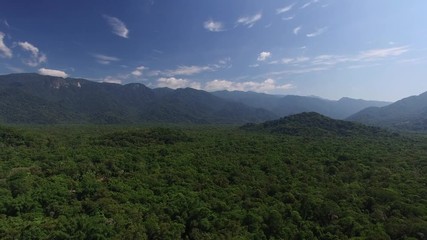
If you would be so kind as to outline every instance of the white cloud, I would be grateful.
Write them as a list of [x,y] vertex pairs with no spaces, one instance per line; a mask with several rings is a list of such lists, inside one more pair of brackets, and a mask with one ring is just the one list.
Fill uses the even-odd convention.
[[290,17],[286,17],[282,18],[282,20],[287,21],[294,19],[295,16],[288,16]]
[[220,69],[231,68],[231,58],[227,57],[218,61],[217,63],[199,66],[197,65],[189,65],[191,66],[184,65],[178,66],[178,67],[174,69],[160,70],[152,70],[148,72],[147,71],[147,76],[152,76],[150,77],[156,76],[165,77],[186,76],[194,75],[199,74],[205,72],[212,72],[217,71]]
[[408,46],[403,46],[399,47],[378,49],[374,49],[363,51],[357,54],[351,55],[337,55],[329,54],[319,55],[311,58],[305,57],[288,58],[284,58],[280,61],[284,64],[293,65],[304,63],[305,67],[314,66],[334,66],[340,64],[350,63],[354,65],[355,64],[358,66],[367,66],[367,64],[362,64],[368,62],[371,64],[373,63],[371,62],[383,60],[392,57],[396,57],[402,55],[410,50]]
[[121,84],[122,84],[122,80],[111,76],[108,76],[104,78],[102,82],[108,83]]
[[238,25],[242,24],[243,25],[248,27],[249,28],[253,27],[257,21],[259,21],[262,17],[262,13],[258,13],[252,16],[248,16],[239,18],[236,23]]
[[217,32],[224,31],[224,28],[222,23],[217,21],[214,21],[210,19],[204,22],[204,28],[208,30],[209,31],[213,32]]
[[[403,55],[410,50],[409,46],[401,46],[399,47],[373,49],[364,51],[351,55],[342,55],[326,54],[310,57],[303,57],[285,58],[281,59],[281,63],[287,65],[285,70],[267,73],[251,77],[258,78],[272,78],[282,77],[286,75],[301,74],[312,73],[314,72],[330,70],[337,67],[341,67],[353,69],[376,66],[380,65],[383,61],[396,58]],[[396,62],[400,63],[406,62],[401,60]],[[416,61],[406,61],[412,63]]]
[[319,2],[319,0],[313,0],[311,1],[310,1],[304,4],[301,8],[302,9],[303,9],[310,6],[311,5],[315,3]]
[[293,33],[296,35],[298,35],[298,34],[302,28],[302,26],[299,26],[293,29]]
[[390,48],[380,49],[375,49],[367,51],[361,52],[360,56],[362,59],[379,58],[383,58],[391,56],[398,56],[408,51],[410,51],[409,50],[408,46],[403,46],[399,47]]
[[167,78],[159,78],[157,81],[157,87],[167,87],[173,89],[182,88],[186,88],[188,87],[196,89],[201,89],[201,85],[200,83],[191,81],[186,79],[171,77]]
[[18,45],[24,50],[30,53],[31,54],[30,58],[26,59],[23,60],[24,63],[29,66],[34,67],[38,66],[38,65],[47,61],[47,58],[45,54],[39,51],[39,49],[32,44],[28,42],[24,41],[26,42],[18,42]]
[[276,9],[276,13],[279,14],[281,14],[289,11],[292,10],[292,9],[295,4],[295,3],[292,4],[282,8]]
[[310,33],[305,36],[309,37],[315,37],[320,35],[327,31],[328,28],[326,27],[321,28],[318,29],[314,32]]
[[259,61],[264,61],[271,57],[271,52],[266,52],[264,51],[260,53],[257,59]]
[[13,55],[11,49],[6,46],[4,42],[4,40],[5,34],[2,32],[0,32],[0,54],[2,57],[11,58],[12,58]]
[[263,74],[263,76],[281,76],[285,75],[302,74],[327,70],[330,68],[324,67],[302,67],[304,68],[292,69],[286,70],[274,72],[270,72],[266,74]]
[[68,74],[63,71],[57,70],[52,69],[40,68],[38,71],[39,74],[44,75],[52,76],[56,77],[67,78],[68,76]]
[[409,46],[400,46],[402,47],[387,48],[379,49],[375,49],[363,51],[356,55],[349,55],[345,56],[341,55],[321,55],[313,58],[312,64],[317,65],[336,65],[342,63],[357,63],[377,61],[386,58],[399,56],[409,51]]
[[306,62],[310,60],[310,58],[306,57],[297,57],[295,58],[284,58],[280,61],[284,64],[296,64]]
[[120,59],[116,57],[110,56],[99,54],[92,54],[93,57],[95,57],[97,62],[101,64],[107,65],[111,63],[112,62],[120,61]]
[[112,32],[117,35],[124,38],[128,38],[129,36],[129,31],[124,23],[119,19],[115,17],[112,17],[107,15],[103,15],[103,16],[112,29]]
[[165,74],[171,76],[180,75],[192,75],[197,74],[208,71],[212,71],[215,69],[211,66],[180,66],[176,69],[172,70],[167,70],[167,74]]
[[138,77],[142,76],[143,72],[144,69],[145,71],[146,67],[142,66],[137,67],[131,74],[134,75],[132,76]]
[[269,92],[275,90],[287,90],[293,88],[293,84],[288,84],[280,85],[276,84],[275,80],[269,78],[262,82],[247,81],[245,82],[235,82],[224,80],[214,80],[206,83],[204,89],[208,91],[217,91],[221,90],[236,91],[248,91],[265,92]]

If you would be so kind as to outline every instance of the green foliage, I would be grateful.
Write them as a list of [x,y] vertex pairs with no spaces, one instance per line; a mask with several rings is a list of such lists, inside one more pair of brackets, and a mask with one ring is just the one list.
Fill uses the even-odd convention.
[[241,127],[243,130],[260,131],[272,133],[299,136],[314,137],[325,136],[332,137],[339,136],[370,135],[389,134],[385,131],[375,127],[370,127],[363,125],[346,121],[335,120],[314,112],[307,112],[299,114],[293,115],[276,120],[269,121],[259,124],[247,124]]
[[0,126],[0,147],[9,146],[20,146],[27,145],[31,144],[31,141],[29,137],[26,137],[21,134],[18,133],[14,130],[13,129]]
[[177,129],[164,128],[160,128],[138,130],[138,131],[133,130],[131,131],[110,133],[100,137],[98,140],[98,143],[105,146],[135,147],[142,146],[149,144],[174,144],[178,142],[183,142],[192,140],[182,131]]
[[[427,234],[427,163],[427,138],[421,135],[402,137],[362,126],[338,122],[315,115],[309,114],[296,120],[258,125],[250,131],[229,127],[205,126],[152,128],[148,127],[68,126],[21,127],[3,128],[9,137],[2,138],[0,154],[0,239],[424,239]],[[283,127],[296,129],[297,135],[283,131]],[[303,131],[302,125],[310,127]]]

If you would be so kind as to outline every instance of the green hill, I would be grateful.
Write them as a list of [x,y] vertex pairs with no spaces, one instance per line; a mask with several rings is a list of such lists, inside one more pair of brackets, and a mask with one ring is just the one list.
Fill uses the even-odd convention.
[[241,129],[255,131],[289,135],[300,136],[345,136],[364,135],[369,136],[381,134],[385,134],[387,132],[375,127],[364,126],[364,125],[347,121],[333,119],[314,112],[306,112],[304,113],[296,114],[276,120],[269,121],[258,124],[247,124],[241,127]]

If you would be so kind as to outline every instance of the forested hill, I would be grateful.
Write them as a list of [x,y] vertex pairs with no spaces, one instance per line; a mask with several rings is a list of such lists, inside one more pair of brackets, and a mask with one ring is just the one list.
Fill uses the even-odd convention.
[[385,127],[389,127],[403,130],[422,131],[427,131],[427,92],[426,92],[417,96],[413,96],[405,98],[387,106],[381,107],[372,107],[361,111],[349,117],[348,120],[373,125]]
[[389,134],[385,131],[380,129],[381,128],[367,126],[360,124],[347,121],[333,119],[314,112],[306,112],[289,116],[276,120],[269,121],[258,124],[246,124],[240,128],[244,130],[264,132],[282,134],[300,136],[349,136],[360,135],[369,136],[381,134]]
[[62,78],[32,74],[12,74],[0,76],[0,122],[13,123],[105,123],[113,124],[120,123],[162,122],[175,123],[232,123],[257,122],[275,118],[276,115],[266,110],[249,107],[243,104],[222,99],[207,92],[188,88],[175,90],[161,89],[152,90],[141,84],[135,83],[124,85],[94,82],[83,79]]

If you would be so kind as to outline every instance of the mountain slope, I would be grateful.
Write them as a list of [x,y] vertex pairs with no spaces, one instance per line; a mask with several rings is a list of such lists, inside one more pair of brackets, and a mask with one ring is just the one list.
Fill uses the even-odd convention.
[[186,123],[241,123],[253,121],[263,121],[277,117],[266,110],[253,108],[242,104],[225,100],[206,92],[192,89],[183,89],[173,90],[167,89],[153,90],[141,84],[135,83],[124,85],[94,82],[83,79],[62,78],[32,74],[12,74],[0,76],[0,121],[10,123],[130,123],[153,122]]
[[304,112],[317,112],[329,117],[337,119],[344,119],[357,112],[368,107],[374,107],[372,106],[381,107],[391,104],[387,102],[359,100],[360,99],[343,98],[337,101],[323,99],[315,97],[297,96],[292,95],[284,96],[271,95],[260,93],[233,91],[232,92],[226,91],[219,91],[217,92],[213,92],[214,95],[230,100],[243,103],[249,106],[266,109],[280,116],[287,116]]
[[423,131],[427,131],[427,92],[426,92],[417,96],[413,96],[405,98],[385,107],[377,108],[367,108],[349,117],[348,120],[359,122],[372,125],[382,126],[396,128],[406,130]]

